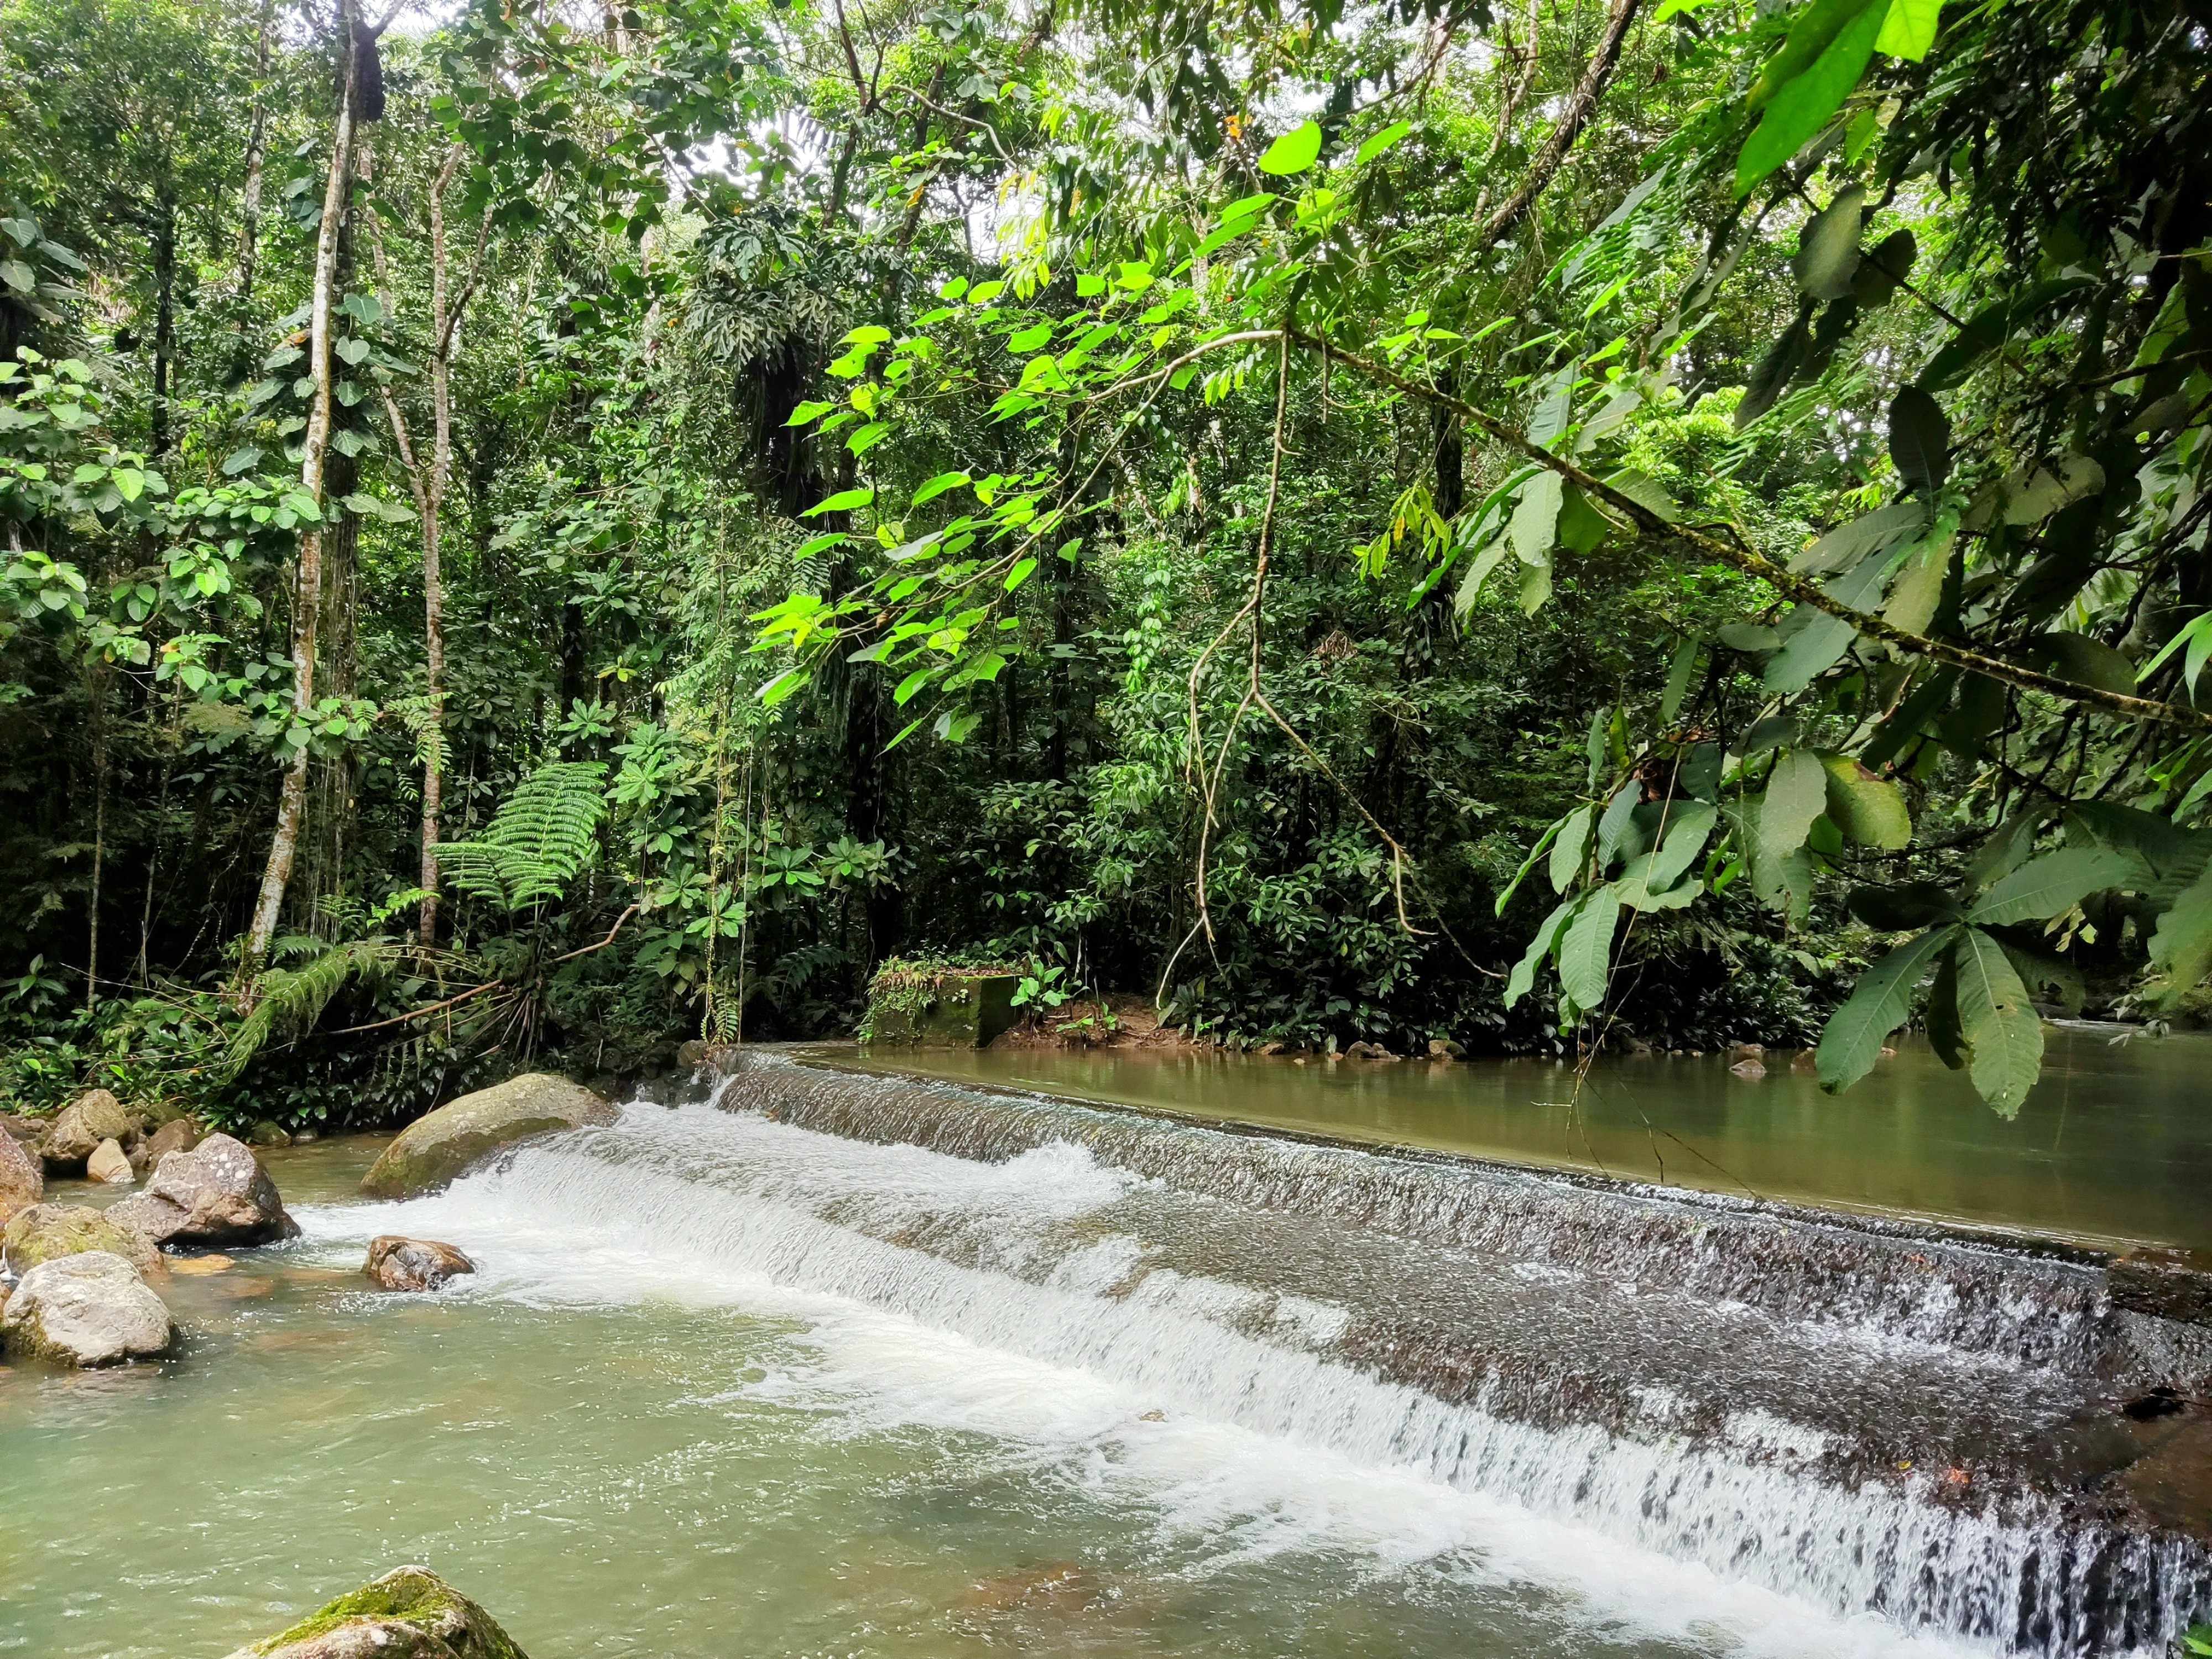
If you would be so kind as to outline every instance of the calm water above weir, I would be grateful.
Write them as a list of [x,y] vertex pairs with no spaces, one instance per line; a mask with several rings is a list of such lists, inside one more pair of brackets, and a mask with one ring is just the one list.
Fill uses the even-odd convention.
[[1003,1087],[1043,1090],[1200,1117],[1469,1154],[1757,1196],[2019,1229],[2092,1242],[2148,1242],[2212,1251],[2212,1036],[2147,1036],[2122,1027],[2051,1027],[2045,1073],[2015,1121],[1998,1118],[1917,1039],[1906,1042],[1854,1091],[1830,1097],[1787,1053],[1769,1055],[1764,1079],[1734,1077],[1727,1057],[1604,1057],[1577,1091],[1573,1068],[1543,1061],[1333,1061],[1123,1049],[901,1052],[887,1067]]
[[[2114,1313],[2095,1267],[1914,1236],[1783,1223],[1747,1210],[1197,1128],[1130,1113],[809,1067],[770,1054],[743,1066],[714,1104],[631,1104],[617,1124],[532,1142],[428,1199],[368,1205],[350,1192],[375,1146],[336,1141],[270,1157],[305,1237],[162,1285],[187,1339],[162,1365],[83,1376],[0,1367],[0,1655],[40,1659],[215,1659],[393,1564],[422,1560],[485,1601],[537,1659],[836,1656],[927,1659],[1024,1653],[1492,1659],[2149,1653],[2212,1603],[2212,1553],[2127,1498],[2119,1473],[2170,1454],[2169,1422],[2134,1425],[2117,1406],[2173,1377],[2212,1376],[2212,1340]],[[374,1295],[355,1276],[368,1237],[392,1231],[453,1242],[483,1268],[434,1297]]]

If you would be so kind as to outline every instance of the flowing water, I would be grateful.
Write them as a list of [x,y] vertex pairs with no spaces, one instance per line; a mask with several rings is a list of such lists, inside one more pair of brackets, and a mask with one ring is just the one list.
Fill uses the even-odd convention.
[[[164,1365],[85,1376],[0,1370],[0,1655],[216,1656],[399,1560],[425,1560],[483,1598],[535,1656],[825,1655],[1675,1656],[2151,1652],[2212,1600],[2203,1534],[2131,1509],[2112,1474],[2154,1443],[2118,1403],[2212,1373],[2203,1330],[2116,1310],[2097,1258],[1406,1154],[1382,1155],[757,1056],[708,1103],[630,1105],[618,1124],[524,1145],[436,1195],[394,1205],[345,1200],[374,1146],[337,1142],[271,1157],[305,1237],[163,1287],[190,1336]],[[393,1231],[459,1243],[483,1270],[435,1297],[377,1296],[353,1276],[368,1237]]]

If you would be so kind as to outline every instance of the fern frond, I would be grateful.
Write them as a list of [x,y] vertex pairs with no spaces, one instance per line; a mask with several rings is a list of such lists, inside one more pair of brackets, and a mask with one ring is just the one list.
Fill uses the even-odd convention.
[[256,1006],[234,1035],[226,1052],[222,1077],[225,1082],[234,1081],[274,1035],[294,1039],[312,1029],[332,1000],[351,980],[372,989],[389,980],[404,947],[393,940],[357,940],[333,947],[296,969],[271,970],[263,977]]
[[590,864],[598,853],[597,831],[607,809],[602,787],[606,769],[602,763],[559,762],[543,765],[524,780],[498,811],[483,835],[475,842],[441,843],[437,849],[441,865],[460,890],[513,913],[558,897],[573,878]]

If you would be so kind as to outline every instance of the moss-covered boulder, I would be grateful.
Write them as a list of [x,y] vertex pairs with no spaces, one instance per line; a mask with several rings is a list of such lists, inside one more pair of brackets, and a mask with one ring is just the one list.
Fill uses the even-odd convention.
[[0,1332],[9,1356],[42,1359],[87,1369],[160,1355],[174,1340],[174,1325],[164,1304],[143,1282],[131,1261],[107,1251],[89,1251],[45,1261],[24,1273],[0,1316]]
[[915,964],[888,964],[872,981],[864,1040],[877,1047],[981,1048],[1018,1023],[1012,1000],[1019,981],[1013,974],[939,969]]
[[340,1597],[284,1632],[237,1650],[229,1659],[527,1659],[522,1650],[488,1613],[425,1567],[401,1566],[363,1588]]
[[0,1256],[9,1272],[20,1275],[46,1261],[88,1252],[109,1252],[124,1258],[142,1272],[157,1270],[161,1261],[154,1243],[126,1220],[89,1206],[40,1202],[19,1212],[0,1231]]
[[363,1180],[361,1190],[374,1197],[390,1199],[410,1197],[444,1186],[488,1155],[533,1134],[615,1122],[618,1113],[604,1097],[588,1088],[554,1074],[530,1073],[458,1098],[415,1121],[392,1142]]

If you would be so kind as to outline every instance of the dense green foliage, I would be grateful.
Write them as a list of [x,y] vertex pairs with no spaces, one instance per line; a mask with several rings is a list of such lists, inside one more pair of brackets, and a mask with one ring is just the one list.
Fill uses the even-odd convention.
[[2195,701],[2212,642],[2205,441],[2212,309],[2204,25],[2182,4],[1584,0],[1385,9],[1088,0],[1082,6],[471,5],[428,33],[384,33],[349,1],[244,12],[192,0],[0,0],[0,1090],[36,1105],[94,1076],[237,1117],[385,1117],[543,1048],[592,1071],[653,1065],[684,1038],[851,1030],[872,968],[896,956],[1023,963],[1041,988],[1142,990],[1193,1030],[1245,1039],[1508,1048],[1820,1041],[1823,1081],[1845,1087],[1911,1018],[2005,1111],[2040,1066],[2038,1002],[2172,1017],[2212,967],[2212,720]]

